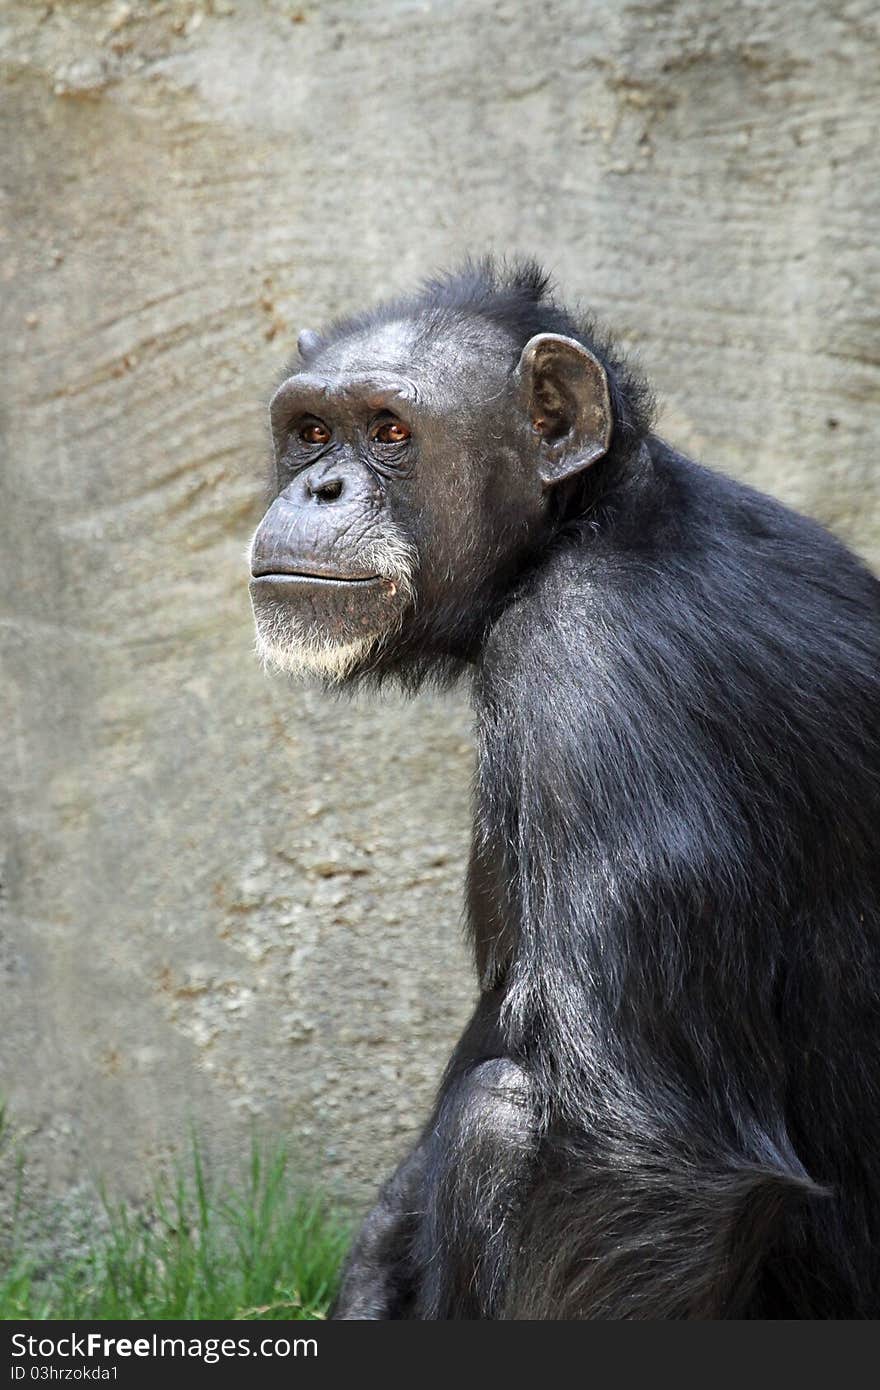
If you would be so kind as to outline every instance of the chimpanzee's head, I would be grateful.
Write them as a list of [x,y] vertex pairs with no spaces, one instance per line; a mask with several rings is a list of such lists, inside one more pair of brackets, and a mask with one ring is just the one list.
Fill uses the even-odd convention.
[[328,682],[472,659],[487,624],[559,523],[558,495],[610,450],[613,431],[626,446],[638,422],[619,389],[615,366],[601,349],[586,347],[584,330],[547,298],[547,279],[532,263],[501,273],[485,262],[426,285],[417,295],[334,325],[325,334],[301,333],[297,361],[271,400],[275,496],[250,546],[251,588],[259,653],[267,663],[284,670],[317,673]]

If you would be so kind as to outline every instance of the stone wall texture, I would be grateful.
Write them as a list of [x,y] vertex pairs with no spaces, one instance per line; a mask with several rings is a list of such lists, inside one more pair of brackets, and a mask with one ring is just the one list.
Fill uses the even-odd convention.
[[661,430],[677,445],[814,513],[876,564],[880,559],[880,471],[877,466],[880,167],[878,160],[878,9],[874,0],[549,0],[538,5],[489,0],[216,0],[212,3],[4,3],[0,9],[2,81],[2,454],[0,650],[0,856],[0,1088],[26,1146],[33,1189],[60,1196],[100,1173],[117,1193],[137,1197],[196,1125],[217,1164],[239,1152],[252,1130],[290,1135],[308,1169],[357,1206],[416,1129],[474,992],[459,924],[473,753],[465,696],[344,703],[261,673],[254,661],[243,552],[258,513],[267,455],[266,400],[299,328],[404,286],[466,250],[530,251],[546,261],[567,295],[593,307],[638,355],[662,399]]

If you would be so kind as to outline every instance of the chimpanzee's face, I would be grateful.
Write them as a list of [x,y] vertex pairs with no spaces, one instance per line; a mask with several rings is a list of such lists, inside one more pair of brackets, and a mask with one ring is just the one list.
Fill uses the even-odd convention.
[[320,346],[277,390],[270,407],[277,493],[250,546],[251,590],[259,653],[268,664],[289,671],[312,671],[333,682],[384,664],[417,618],[422,642],[430,641],[432,613],[445,613],[442,641],[455,643],[448,614],[486,605],[488,592],[542,529],[548,480],[541,455],[559,447],[558,419],[535,396],[534,382],[523,378],[523,362],[508,334],[485,322],[443,327],[416,319],[395,319]]
[[[506,336],[482,330],[472,342],[435,337],[420,343],[417,323],[402,320],[332,344],[284,382],[271,402],[277,494],[250,546],[251,592],[261,655],[283,669],[311,669],[330,679],[342,679],[400,630],[415,607],[441,602],[444,588],[479,585],[509,522],[511,505],[522,524],[541,511],[541,491],[537,479],[523,477],[509,422],[511,345]],[[494,530],[485,536],[484,501],[494,514]],[[521,435],[529,434],[523,415]]]

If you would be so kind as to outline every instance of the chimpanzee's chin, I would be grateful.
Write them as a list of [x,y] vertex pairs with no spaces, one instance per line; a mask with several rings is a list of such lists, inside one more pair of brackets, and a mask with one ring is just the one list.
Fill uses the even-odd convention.
[[257,651],[266,666],[293,674],[318,676],[329,684],[341,684],[366,663],[379,640],[398,626],[399,609],[392,586],[381,580],[351,582],[293,577],[262,576],[253,579],[250,586],[257,638]]

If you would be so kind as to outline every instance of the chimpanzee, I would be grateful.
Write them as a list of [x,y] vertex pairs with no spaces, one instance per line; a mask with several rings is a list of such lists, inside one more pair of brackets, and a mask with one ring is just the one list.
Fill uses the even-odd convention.
[[336,1319],[844,1318],[880,1315],[880,583],[834,537],[771,499],[688,460],[652,432],[651,393],[593,323],[565,311],[535,263],[475,261],[377,309],[300,336],[298,357],[271,401],[275,497],[250,546],[251,590],[260,651],[266,662],[350,688],[393,678],[406,689],[467,676],[476,714],[478,770],[467,902],[480,994],[419,1142],[384,1187],[351,1252],[334,1312]]

